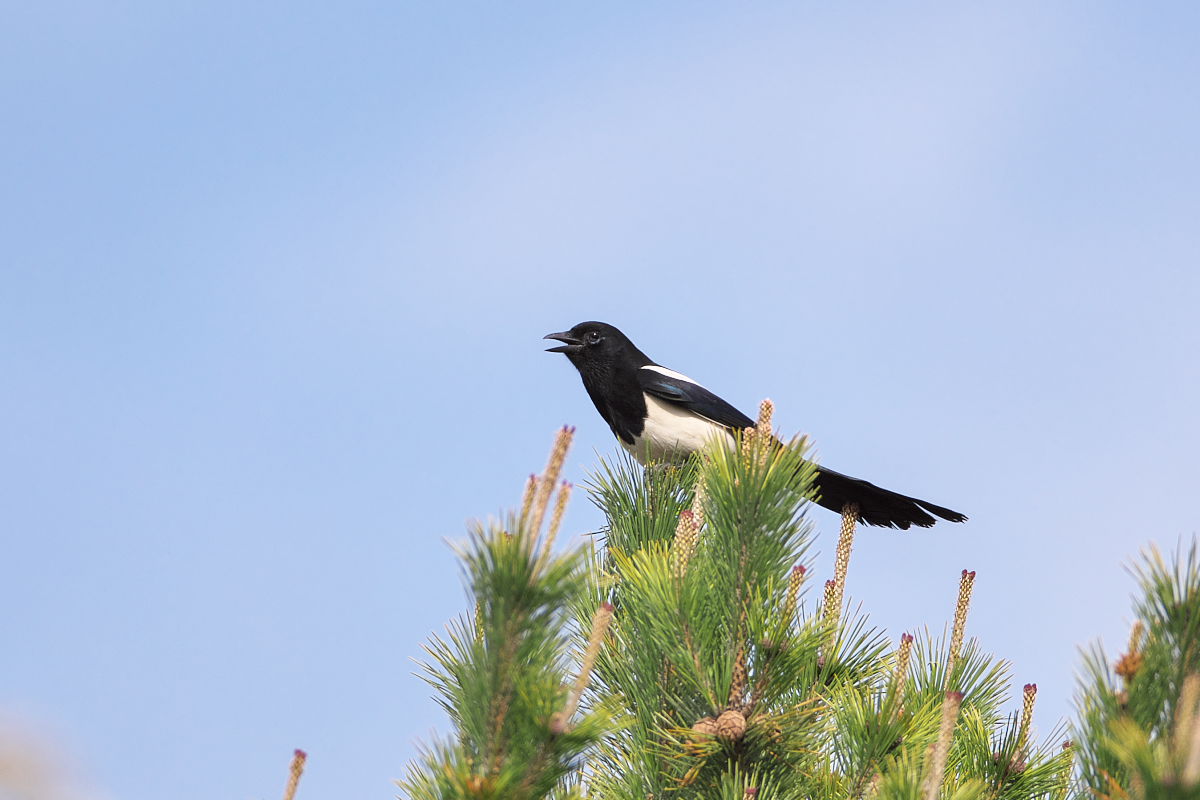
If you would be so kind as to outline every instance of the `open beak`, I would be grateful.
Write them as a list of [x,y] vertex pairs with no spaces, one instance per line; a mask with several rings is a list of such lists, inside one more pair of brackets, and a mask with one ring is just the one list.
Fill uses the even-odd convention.
[[546,339],[560,341],[564,343],[563,345],[549,348],[545,352],[568,354],[578,352],[582,349],[583,345],[582,341],[572,335],[568,332],[561,332],[548,334],[542,338]]

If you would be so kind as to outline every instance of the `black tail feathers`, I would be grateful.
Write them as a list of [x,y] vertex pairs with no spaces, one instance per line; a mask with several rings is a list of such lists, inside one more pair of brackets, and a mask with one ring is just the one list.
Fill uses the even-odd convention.
[[907,530],[910,526],[929,527],[935,524],[935,517],[952,522],[963,522],[968,518],[963,514],[928,502],[889,491],[863,480],[850,477],[823,467],[819,467],[813,485],[818,495],[813,499],[818,505],[839,513],[849,503],[857,504],[859,511],[859,521],[869,525]]

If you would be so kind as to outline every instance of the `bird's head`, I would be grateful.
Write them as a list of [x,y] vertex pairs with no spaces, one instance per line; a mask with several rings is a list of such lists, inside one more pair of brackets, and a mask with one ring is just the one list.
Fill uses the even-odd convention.
[[633,361],[635,367],[650,362],[619,329],[603,322],[588,321],[577,324],[568,331],[548,334],[543,338],[563,342],[559,346],[548,348],[547,352],[565,354],[578,369],[584,366],[629,359]]

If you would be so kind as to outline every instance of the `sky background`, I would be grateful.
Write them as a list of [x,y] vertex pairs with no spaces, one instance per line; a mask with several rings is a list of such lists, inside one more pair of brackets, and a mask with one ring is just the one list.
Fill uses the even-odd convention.
[[[1190,3],[807,4],[12,3],[0,28],[0,608],[0,728],[41,739],[91,798],[270,798],[281,793],[293,747],[310,752],[301,798],[390,798],[419,744],[447,727],[412,663],[426,638],[467,605],[448,541],[462,538],[468,521],[518,504],[524,476],[541,468],[558,425],[580,428],[565,476],[579,483],[615,445],[565,358],[544,354],[541,336],[591,318],[618,324],[652,357],[703,382],[749,413],[768,395],[783,433],[808,432],[829,466],[969,513],[970,523],[905,534],[867,529],[857,539],[848,592],[892,636],[950,618],[960,569],[979,571],[968,632],[1013,663],[1014,683],[1038,682],[1041,734],[1069,713],[1079,646],[1101,637],[1116,651],[1126,636],[1132,580],[1123,567],[1149,541],[1169,549],[1195,537],[1200,351],[1200,6]],[[818,509],[818,577],[830,573],[837,518]],[[599,514],[580,496],[567,517],[568,540],[599,526]]]

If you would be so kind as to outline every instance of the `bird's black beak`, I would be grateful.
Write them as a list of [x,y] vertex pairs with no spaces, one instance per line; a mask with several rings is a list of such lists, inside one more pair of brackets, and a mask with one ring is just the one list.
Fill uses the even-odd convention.
[[571,332],[560,332],[548,334],[542,338],[564,342],[564,344],[560,346],[548,348],[546,352],[567,354],[579,352],[583,346],[583,342],[569,333]]

